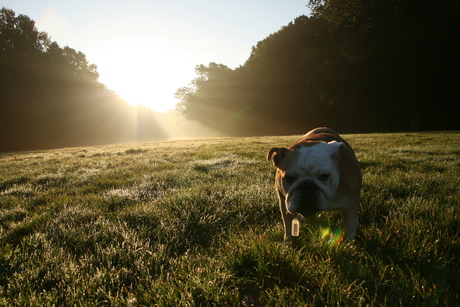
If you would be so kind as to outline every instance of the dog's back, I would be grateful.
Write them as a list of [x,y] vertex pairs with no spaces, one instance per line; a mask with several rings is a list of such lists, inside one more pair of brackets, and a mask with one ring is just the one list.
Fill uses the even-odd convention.
[[312,130],[307,133],[288,148],[292,149],[298,145],[304,143],[308,143],[313,142],[311,143],[322,142],[328,142],[335,141],[344,143],[344,144],[352,150],[349,144],[335,132],[331,129],[326,127],[322,127],[320,128],[316,128]]

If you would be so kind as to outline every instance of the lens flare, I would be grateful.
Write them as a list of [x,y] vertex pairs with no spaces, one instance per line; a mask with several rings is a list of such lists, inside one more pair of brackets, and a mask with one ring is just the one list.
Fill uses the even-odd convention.
[[324,239],[329,235],[331,231],[330,227],[321,227],[320,231],[321,235],[321,238]]
[[326,240],[326,244],[331,248],[335,247],[342,239],[343,234],[343,230],[340,228],[336,228],[332,229],[329,227],[321,227],[320,231],[321,237],[321,239]]

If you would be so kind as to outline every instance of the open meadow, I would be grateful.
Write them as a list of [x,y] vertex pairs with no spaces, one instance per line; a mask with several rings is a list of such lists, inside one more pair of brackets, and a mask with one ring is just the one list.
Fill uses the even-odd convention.
[[300,248],[283,246],[282,222],[273,183],[275,167],[264,159],[270,147],[291,145],[299,136],[186,140],[9,153],[0,153],[0,306],[348,306],[455,306],[460,302],[460,133],[433,133],[361,134],[342,135],[355,150],[363,173],[363,185],[361,197],[360,225],[354,244],[332,246],[340,232],[341,220],[338,213],[324,213],[317,218],[307,218],[301,226]]

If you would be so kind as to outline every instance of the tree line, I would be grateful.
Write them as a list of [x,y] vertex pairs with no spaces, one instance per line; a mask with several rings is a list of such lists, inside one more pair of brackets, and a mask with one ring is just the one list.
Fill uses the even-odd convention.
[[159,139],[165,136],[156,120],[153,112],[147,108],[130,106],[98,80],[97,66],[88,62],[84,54],[69,47],[61,47],[50,39],[47,33],[38,31],[33,20],[22,14],[18,15],[10,9],[2,8],[0,12],[0,151],[6,151],[77,146],[85,146],[110,143]]
[[[460,2],[451,0],[312,0],[308,4],[312,11],[310,16],[301,16],[255,45],[247,61],[238,68],[232,69],[223,64],[212,63],[196,66],[196,76],[189,85],[177,90],[176,96],[180,101],[176,109],[188,118],[196,120],[230,136],[298,134],[317,126],[328,126],[342,132],[380,132],[460,129],[460,123],[457,119],[458,100],[457,93],[460,47]],[[22,150],[163,139],[166,135],[152,110],[130,106],[98,80],[97,66],[88,62],[84,54],[67,46],[62,47],[50,39],[47,33],[38,31],[33,20],[3,7],[0,11],[0,151]]]
[[457,118],[459,99],[457,95],[460,47],[460,27],[459,2],[451,0],[311,0],[308,4],[312,11],[311,17],[301,16],[258,43],[253,48],[248,60],[238,68],[232,69],[223,64],[210,63],[196,66],[197,77],[188,85],[177,90],[176,97],[181,100],[176,109],[189,118],[197,120],[231,135],[251,135],[298,134],[317,126],[327,126],[343,132],[380,132],[460,129],[460,122]]

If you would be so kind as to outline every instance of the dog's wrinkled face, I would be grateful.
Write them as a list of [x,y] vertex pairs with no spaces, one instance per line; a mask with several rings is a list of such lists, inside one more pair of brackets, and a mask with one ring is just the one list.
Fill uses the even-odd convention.
[[300,213],[304,215],[310,215],[319,211],[328,210],[328,206],[330,201],[335,198],[336,193],[340,180],[338,170],[337,170],[340,157],[340,153],[344,145],[343,143],[333,141],[328,143],[322,142],[311,144],[301,144],[290,150],[286,148],[274,148],[270,150],[268,157],[270,161],[273,157],[273,162],[277,169],[277,185],[286,197],[286,208],[289,213]]

